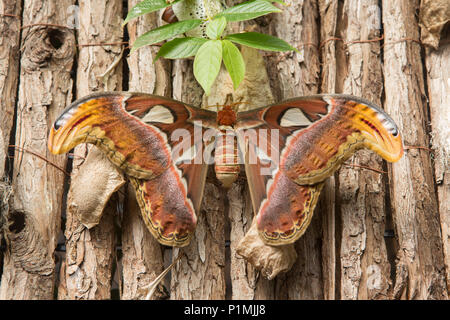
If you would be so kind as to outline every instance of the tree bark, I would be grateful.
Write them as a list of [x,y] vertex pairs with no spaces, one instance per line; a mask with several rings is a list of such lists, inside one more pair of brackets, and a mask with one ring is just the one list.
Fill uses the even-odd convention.
[[[295,4],[285,8],[284,12],[275,16],[274,20],[267,18],[265,22],[261,21],[260,26],[270,22],[268,33],[276,35],[295,45],[302,43],[309,44],[300,48],[301,54],[296,53],[269,55],[264,64],[254,53],[248,54],[249,50],[242,50],[246,64],[246,79],[234,94],[234,100],[250,102],[254,107],[261,107],[280,100],[295,96],[302,95],[298,92],[317,92],[317,84],[319,67],[317,54],[314,45],[318,38],[315,19],[317,14],[313,1],[306,1],[305,3]],[[276,278],[278,280],[268,280],[263,277],[264,273],[271,278],[280,271],[272,269],[279,267],[284,268],[287,266],[273,264],[267,271],[264,266],[265,262],[260,259],[256,262],[262,270],[258,272],[253,266],[244,260],[236,257],[236,250],[242,250],[241,246],[247,246],[247,243],[238,243],[249,229],[252,222],[252,210],[246,181],[238,180],[228,193],[230,204],[229,214],[231,225],[231,261],[232,295],[233,299],[270,299],[282,297],[286,288],[286,284],[293,280],[283,276]],[[266,249],[269,259],[274,259],[281,251],[268,252]],[[265,77],[261,70],[267,68],[270,78]],[[245,252],[246,258],[254,259],[251,252]],[[258,26],[250,24],[247,29],[256,30]],[[288,24],[294,24],[296,28],[284,28]],[[272,98],[272,91],[276,92],[277,98]],[[294,268],[293,275],[297,273],[299,268]],[[288,270],[292,265],[293,261],[289,263]],[[308,297],[308,292],[303,294]]]
[[[450,65],[449,28],[435,27],[448,18],[433,7],[430,0],[422,0],[418,16],[419,0],[380,1],[372,0],[313,0],[287,1],[289,7],[274,3],[284,11],[245,22],[232,23],[228,32],[255,31],[279,37],[298,48],[300,52],[272,53],[241,47],[246,65],[245,79],[236,91],[223,68],[208,97],[193,77],[193,59],[152,61],[159,48],[154,46],[143,47],[127,57],[122,56],[122,0],[78,0],[79,7],[71,0],[54,1],[26,0],[22,1],[0,0],[0,180],[0,225],[6,246],[0,261],[0,299],[53,299],[56,286],[58,299],[110,299],[113,280],[119,280],[120,299],[144,299],[148,286],[180,252],[184,254],[152,299],[170,299],[447,299],[450,288],[450,211],[449,128],[450,83],[447,78]],[[117,193],[126,180],[97,148],[76,147],[74,159],[66,166],[66,156],[54,156],[47,151],[48,132],[55,119],[72,100],[73,89],[78,98],[95,91],[122,90],[122,84],[130,91],[146,92],[169,97],[197,106],[223,104],[232,101],[246,101],[239,111],[263,106],[292,97],[318,93],[345,93],[363,97],[385,108],[398,125],[406,147],[405,156],[396,164],[386,164],[372,151],[360,150],[333,176],[327,180],[308,230],[295,244],[281,248],[265,246],[255,232],[254,215],[244,170],[229,191],[219,187],[212,166],[208,176],[197,228],[189,246],[179,249],[160,246],[143,224],[133,188],[128,184]],[[127,25],[131,45],[139,35],[162,24],[159,11],[133,20]],[[66,220],[66,255],[61,267],[59,287],[55,282],[58,271],[53,259],[62,215]],[[72,167],[71,184],[64,207],[64,170]],[[17,144],[13,168],[7,164],[8,144],[13,140]],[[73,67],[75,48],[76,33],[79,51],[76,73]],[[8,173],[11,169],[13,193],[9,201]],[[428,45],[423,52],[419,42],[419,24],[422,29],[422,45]],[[395,227],[395,237],[388,239],[385,232]],[[127,0],[129,10],[141,0]],[[121,245],[122,259],[116,256],[116,245]],[[243,0],[225,0],[230,7]],[[358,166],[369,167],[388,174],[363,169]],[[112,279],[115,267],[119,278]],[[9,137],[15,125],[15,137]]]
[[[241,176],[226,194],[229,202],[228,215],[230,223],[230,251],[231,263],[230,267],[232,299],[257,299],[261,300],[274,298],[274,281],[267,280],[263,275],[265,272],[264,268],[265,261],[261,261],[262,265],[254,265],[243,259],[239,252],[242,245],[241,241],[245,238],[251,227],[255,213],[253,209],[245,173],[241,171]],[[229,94],[233,96],[233,101],[245,101],[253,108],[266,105],[274,102],[266,69],[266,65],[262,56],[258,51],[247,48],[242,48],[241,51],[243,55],[246,67],[246,72],[244,80],[237,90],[233,92],[231,83],[228,76]],[[257,270],[256,266],[260,269],[262,267],[263,270]],[[246,260],[250,257],[245,256]],[[272,269],[267,271],[271,273]]]
[[319,13],[316,1],[310,0],[304,0],[302,1],[294,1],[287,7],[281,7],[283,12],[269,16],[269,27],[265,31],[269,34],[279,37],[298,49],[299,53],[291,51],[268,56],[267,62],[269,75],[272,89],[274,92],[275,100],[279,101],[290,98],[307,95],[316,94],[319,90],[320,64],[318,53],[319,39],[318,19]]
[[[326,181],[323,187],[316,212],[320,213],[322,220],[322,247],[321,245],[322,257],[323,293],[324,299],[333,300],[337,298],[336,293],[339,286],[340,277],[335,273],[339,266],[338,247],[338,237],[337,227],[335,201],[336,203],[336,184],[335,177],[331,176]],[[336,36],[336,32],[338,11],[338,1],[328,1],[318,0],[320,19],[320,52],[322,65],[321,70],[321,75],[320,92],[325,93],[336,93],[336,46],[335,41],[328,41]]]
[[255,290],[259,282],[259,275],[257,270],[247,261],[236,254],[236,248],[239,242],[247,232],[252,222],[254,214],[246,180],[242,175],[232,186],[227,194],[229,201],[229,210],[228,215],[230,223],[230,268],[231,290],[231,297],[233,300],[248,299],[255,299]]
[[[124,209],[122,228],[122,269],[123,279],[121,299],[144,299],[146,295],[146,286],[154,280],[164,269],[164,263],[163,248],[150,233],[142,220],[140,209],[135,198],[134,190],[129,184]],[[168,60],[160,59],[154,64],[152,63],[158,48],[148,46],[141,48],[127,58],[129,70],[129,91],[146,92],[164,96],[169,95],[171,91],[170,74],[170,64]],[[131,21],[127,25],[131,45],[137,37],[145,32],[158,26],[158,13],[152,13]],[[157,299],[165,297],[164,291],[157,291],[153,298]],[[130,0],[128,4],[129,10],[140,1]]]
[[[292,3],[289,7],[285,8],[281,14],[274,15],[274,19],[270,24],[269,33],[281,38],[298,48],[301,54],[293,52],[279,54],[269,59],[268,65],[272,66],[269,75],[272,84],[276,84],[278,88],[273,91],[278,93],[276,101],[280,101],[295,97],[316,94],[319,88],[319,75],[320,69],[318,52],[319,34],[317,20],[319,13],[316,1],[306,0]],[[316,209],[311,223],[304,235],[294,244],[298,256],[295,263],[285,276],[278,276],[276,294],[277,299],[323,299],[323,285],[321,265],[321,252],[320,248],[321,238],[321,217]],[[285,26],[294,26],[288,28]]]
[[221,300],[225,299],[225,279],[224,275],[225,257],[225,240],[223,231],[224,227],[224,206],[221,194],[215,185],[209,183],[205,188],[205,194],[202,206],[203,208],[199,213],[196,232],[190,244],[186,247],[182,249],[174,248],[174,257],[178,256],[179,250],[184,250],[185,256],[179,260],[172,274],[171,293],[171,299],[183,300],[194,299],[206,300],[210,299],[217,300]]
[[180,259],[172,271],[171,288],[171,299],[180,300],[200,299],[201,300],[216,299],[225,300],[225,280],[224,271],[225,263],[224,206],[222,191],[213,183],[207,182],[204,193],[202,208],[198,214],[196,231],[190,243],[186,248],[173,248],[173,259],[178,256],[179,250],[183,250],[185,255]]
[[[259,256],[255,259],[263,259],[256,263],[258,268],[247,260],[249,256],[244,257],[238,253],[242,245],[241,241],[246,237],[254,221],[254,213],[244,170],[241,166],[241,172],[238,179],[226,194],[228,202],[227,214],[229,226],[230,256],[229,266],[231,299],[254,299],[258,300],[273,299],[275,295],[275,281],[267,280],[263,274],[273,270],[264,270],[267,263],[264,258]],[[233,91],[231,80],[227,75],[219,86],[223,86],[224,81],[227,85],[227,90],[222,90],[222,96],[223,102],[227,94],[231,96],[232,101],[243,101],[249,104],[241,105],[239,110],[243,111],[264,106],[271,103],[275,102],[270,84],[267,70],[268,68],[262,54],[256,50],[240,47],[246,67],[245,77],[238,89]],[[251,21],[231,24],[228,31],[233,34],[244,31],[252,31],[261,32],[261,22]],[[229,7],[236,5],[241,1],[234,0],[226,2]]]
[[[374,299],[387,298],[388,290],[390,286],[390,266],[384,241],[385,219],[385,183],[384,176],[377,172],[345,165],[339,170],[337,197],[338,214],[341,220],[341,235],[340,254],[341,268],[340,272],[341,286],[340,295],[342,299]],[[380,45],[379,41],[368,43],[350,43],[354,41],[363,41],[376,39],[380,37],[381,24],[381,10],[376,0],[371,1],[349,0],[343,3],[339,16],[337,27],[337,36],[344,40],[337,43],[337,92],[363,97],[380,106],[383,89],[380,50]],[[353,165],[368,167],[382,172],[383,164],[382,159],[372,151],[362,149],[347,161]]]
[[52,299],[55,276],[55,264],[53,256],[60,230],[60,219],[62,203],[64,174],[49,163],[52,162],[61,168],[65,167],[66,157],[51,155],[47,148],[47,138],[50,126],[62,110],[72,99],[72,80],[70,76],[75,50],[75,44],[73,31],[65,27],[67,19],[65,8],[73,4],[71,0],[61,1],[25,1],[23,12],[23,30],[21,46],[22,50],[20,74],[21,78],[18,97],[16,143],[21,148],[43,156],[49,161],[45,161],[28,152],[19,153],[15,158],[13,180],[14,197],[13,206],[8,217],[6,237],[9,249],[6,251],[1,286],[0,299]]
[[[171,287],[171,299],[225,299],[225,276],[224,272],[225,260],[225,236],[224,232],[225,220],[223,191],[213,183],[214,173],[210,171],[207,178],[201,209],[197,214],[197,225],[195,233],[188,246],[180,249],[174,247],[172,260],[178,257],[179,250],[183,250],[185,254],[178,262],[172,270]],[[173,65],[173,98],[197,106],[202,106],[203,91],[194,78],[192,66],[193,60],[186,60],[182,61],[175,61]]]
[[[12,130],[14,123],[14,117],[17,100],[17,91],[19,76],[19,48],[20,40],[21,8],[22,4],[11,0],[0,0],[0,89],[0,100],[3,104],[0,108],[0,204],[0,243],[3,243],[4,235],[7,227],[4,223],[8,213],[12,192],[10,177],[10,173],[12,170],[12,162],[9,158],[9,147]],[[0,249],[0,271],[3,266],[3,253]]]
[[[166,96],[170,96],[172,91],[171,74],[171,60],[159,59],[153,63],[154,58],[159,49],[157,46],[146,46],[139,49],[127,57],[129,69],[129,90],[152,93],[157,95]],[[162,25],[158,12],[154,12],[130,21],[127,26],[130,39],[129,41],[132,46],[137,37],[150,30]],[[136,0],[129,0],[128,5],[128,10],[141,1]]]
[[425,57],[427,76],[428,92],[432,131],[432,137],[431,141],[434,154],[434,163],[435,183],[437,187],[438,205],[440,216],[444,254],[444,258],[447,277],[447,290],[450,290],[450,200],[450,130],[450,115],[448,108],[450,105],[450,80],[448,72],[450,68],[450,33],[447,29],[447,33],[442,36],[441,45],[437,50],[427,48]]
[[8,153],[8,147],[10,140],[10,136],[13,124],[17,90],[19,75],[19,52],[21,13],[21,3],[14,0],[2,0],[0,3],[0,29],[1,38],[0,36],[0,101],[2,101],[2,106],[0,109],[0,119],[2,119],[0,123],[0,179],[4,179]]
[[[445,280],[445,270],[439,217],[429,152],[419,149],[407,149],[404,157],[398,162],[389,167],[392,179],[390,195],[394,221],[399,244],[397,255],[396,275],[392,298],[413,299],[448,299]],[[418,8],[418,1],[401,0],[395,2],[383,0],[383,18],[385,34],[384,57],[385,91],[385,109],[397,123],[406,146],[428,146],[428,139],[425,124],[427,120],[424,82],[420,51],[420,45],[413,41],[401,40],[406,38],[418,40],[419,34],[415,13]]]
[[[72,184],[69,190],[67,204],[67,221],[65,233],[66,239],[66,260],[62,268],[60,286],[59,299],[109,299],[111,295],[111,286],[115,255],[115,235],[114,220],[117,215],[117,197],[107,203],[111,194],[102,195],[106,205],[98,225],[90,229],[80,221],[79,209],[84,199],[76,199],[74,190],[77,186]],[[80,47],[77,72],[77,97],[80,98],[94,91],[109,90],[122,90],[122,74],[121,61],[110,73],[104,74],[121,56],[121,46],[105,46],[100,43],[107,43],[118,42],[122,40],[121,18],[122,12],[122,0],[111,0],[100,2],[92,0],[84,0],[79,2],[80,10],[78,41]],[[92,193],[102,189],[94,187],[105,183],[99,178],[111,175],[117,175],[115,168],[98,149],[83,144],[75,148],[71,180],[74,184],[78,176],[87,174],[92,177]],[[101,172],[95,171],[94,167],[87,162],[88,153],[94,153],[103,164]],[[87,44],[98,44],[94,46],[84,46]]]

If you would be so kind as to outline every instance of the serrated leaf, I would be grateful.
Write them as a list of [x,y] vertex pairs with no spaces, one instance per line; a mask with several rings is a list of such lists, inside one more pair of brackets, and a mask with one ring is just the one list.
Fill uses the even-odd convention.
[[235,6],[230,8],[226,9],[217,15],[217,17],[222,16],[226,17],[228,22],[249,20],[271,13],[277,12],[281,12],[281,10],[273,5],[269,2],[264,0],[253,0]]
[[289,51],[293,50],[298,52],[298,50],[294,48],[282,39],[265,34],[254,32],[249,32],[245,33],[241,33],[228,35],[224,39],[243,45],[251,47],[258,49],[270,51]]
[[206,28],[206,32],[207,36],[211,39],[219,39],[223,32],[227,24],[227,21],[225,17],[219,17],[209,22]]
[[136,5],[129,11],[125,20],[122,25],[123,26],[129,22],[129,21],[142,15],[153,12],[158,10],[172,5],[183,0],[177,0],[173,1],[170,3],[165,0],[144,0]]
[[198,27],[203,21],[199,19],[193,19],[191,20],[186,20],[177,22],[159,27],[155,29],[149,31],[138,37],[133,44],[132,49],[130,53],[132,53],[138,48],[144,46],[149,45],[163,41]]
[[208,40],[203,38],[186,37],[184,38],[177,38],[166,43],[162,46],[155,57],[155,61],[161,57],[169,59],[180,59],[189,57],[193,56],[197,53],[199,48]]
[[222,48],[223,54],[222,52],[223,60],[224,64],[231,78],[233,83],[234,89],[237,89],[240,84],[244,78],[245,74],[245,65],[244,60],[241,53],[237,47],[231,42],[227,40],[222,40]]
[[211,87],[219,72],[222,60],[222,45],[220,40],[207,40],[199,49],[195,57],[193,69],[195,77],[202,87],[207,95],[209,95]]

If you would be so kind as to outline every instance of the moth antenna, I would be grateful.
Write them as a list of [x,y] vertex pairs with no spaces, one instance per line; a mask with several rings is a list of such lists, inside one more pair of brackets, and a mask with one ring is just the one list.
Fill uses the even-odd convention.
[[219,111],[219,107],[223,107],[223,105],[219,105],[218,104],[214,105],[208,105],[203,108],[216,108],[217,110],[218,111]]
[[251,104],[248,102],[244,101],[241,101],[237,102],[230,104],[230,107],[236,112],[240,111],[239,110],[239,106],[242,104]]

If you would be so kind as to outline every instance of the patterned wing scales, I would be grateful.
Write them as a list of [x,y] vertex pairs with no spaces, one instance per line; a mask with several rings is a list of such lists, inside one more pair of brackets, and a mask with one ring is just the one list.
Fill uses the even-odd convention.
[[345,95],[322,95],[324,113],[315,113],[306,108],[304,112],[312,121],[310,126],[294,132],[287,142],[280,159],[280,167],[290,178],[300,184],[314,184],[324,180],[338,170],[341,164],[358,150],[365,147],[374,151],[387,161],[392,162],[398,161],[403,155],[402,141],[399,132],[395,123],[385,112],[369,102],[361,99]]
[[214,127],[216,113],[188,106],[180,102],[162,97],[140,93],[112,92],[94,94],[76,101],[67,108],[56,121],[50,132],[48,146],[51,152],[58,154],[67,152],[80,143],[90,143],[95,145],[105,153],[110,161],[127,174],[135,188],[143,219],[151,233],[164,245],[179,246],[187,245],[195,228],[196,220],[196,212],[200,206],[206,175],[207,164],[195,160],[202,156],[202,151],[210,141],[203,141],[204,127]]
[[274,178],[268,189],[268,193],[269,197],[262,202],[257,217],[257,222],[260,235],[265,243],[271,245],[283,245],[293,243],[303,235],[310,223],[321,191],[323,186],[323,182],[311,186],[307,185],[299,185],[295,183],[280,171],[274,175]]
[[136,190],[136,198],[141,209],[144,222],[151,233],[160,243],[164,245],[181,247],[188,244],[191,236],[194,232],[197,220],[193,204],[187,196],[186,189],[180,183],[179,175],[173,166],[155,179],[149,180],[142,180],[130,177],[130,181]]
[[[306,230],[312,218],[315,206],[321,191],[323,183],[319,183],[315,185],[300,185],[295,183],[282,172],[277,166],[275,161],[271,161],[266,157],[262,156],[261,152],[256,145],[247,143],[245,155],[246,153],[245,169],[248,181],[253,206],[254,210],[257,214],[257,223],[260,236],[267,245],[283,245],[295,242]],[[255,162],[249,161],[252,157],[257,160]]]
[[[258,229],[263,240],[269,245],[282,245],[294,242],[304,233],[311,220],[324,180],[338,170],[341,164],[358,149],[365,147],[371,149],[388,161],[394,162],[400,159],[403,153],[401,137],[393,120],[382,110],[367,101],[347,95],[318,95],[288,100],[278,104],[240,114],[238,120],[238,132],[240,148],[245,151],[246,169],[254,210],[257,214]],[[260,138],[253,140],[248,138],[247,130],[255,130]],[[268,165],[272,170],[267,170]],[[270,132],[261,135],[265,131]]]
[[[167,146],[167,139],[158,132],[157,128],[143,125],[139,119],[126,111],[126,103],[132,96],[126,93],[111,93],[92,94],[75,102],[66,108],[55,122],[50,134],[48,144],[49,149],[52,153],[59,154],[66,153],[80,143],[90,143],[95,145],[107,155],[108,159],[127,174],[131,176],[143,179],[151,179],[159,175],[170,166],[170,151]],[[150,104],[158,102],[151,100]]]

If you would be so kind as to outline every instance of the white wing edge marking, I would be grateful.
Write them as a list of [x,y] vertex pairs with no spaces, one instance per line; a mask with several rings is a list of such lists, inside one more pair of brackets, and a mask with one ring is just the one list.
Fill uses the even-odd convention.
[[289,108],[283,115],[280,121],[280,126],[284,127],[301,126],[308,126],[312,124],[312,123],[304,114],[300,109],[296,108]]
[[141,120],[144,122],[157,122],[161,123],[170,124],[174,123],[174,118],[170,110],[167,108],[161,105],[156,105],[151,108],[151,109]]

